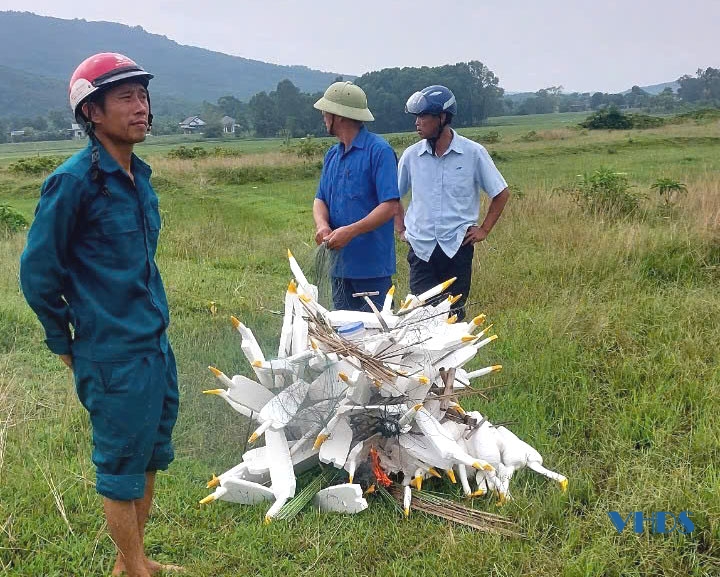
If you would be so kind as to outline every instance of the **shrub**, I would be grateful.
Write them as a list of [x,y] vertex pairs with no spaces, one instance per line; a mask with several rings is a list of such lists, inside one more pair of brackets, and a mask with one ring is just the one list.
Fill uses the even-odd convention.
[[659,127],[665,125],[665,118],[636,113],[630,114],[624,114],[615,107],[610,107],[599,111],[591,115],[583,122],[578,125],[588,129],[643,129]]
[[30,224],[24,216],[8,205],[2,204],[0,206],[0,231],[7,232],[17,232],[26,228]]
[[686,185],[671,178],[664,177],[662,178],[658,178],[651,186],[651,188],[657,191],[663,201],[665,206],[668,206],[676,200],[680,193],[687,193],[687,189]]
[[408,134],[404,135],[398,135],[390,136],[388,139],[389,144],[395,149],[404,149],[419,141],[419,137],[415,134]]
[[532,130],[527,133],[519,138],[520,141],[527,142],[535,142],[541,140],[541,138],[535,130]]
[[48,174],[53,171],[65,161],[67,157],[53,156],[39,156],[19,159],[8,166],[8,170],[13,173],[34,176]]
[[217,146],[212,150],[212,155],[216,157],[238,157],[242,156],[242,152],[240,150],[233,148],[221,147]]
[[326,140],[319,141],[311,136],[307,136],[294,141],[287,138],[283,143],[283,152],[296,156],[305,160],[311,160],[323,158],[333,143]]
[[236,185],[243,185],[253,183],[269,183],[300,179],[318,178],[322,169],[321,161],[291,166],[257,166],[235,167],[214,167],[207,172],[215,184]]
[[629,129],[633,127],[632,120],[614,107],[610,107],[605,109],[599,110],[591,115],[584,121],[578,125],[588,129]]
[[301,139],[297,143],[295,151],[298,157],[308,160],[319,157],[324,157],[331,146],[331,143],[324,141],[316,141],[311,135]]
[[665,121],[662,117],[652,116],[644,114],[631,114],[627,115],[631,122],[632,128],[637,129],[656,128],[664,125]]
[[500,141],[501,137],[500,133],[497,131],[490,131],[486,133],[482,133],[470,136],[470,139],[476,142],[483,144],[492,144],[496,143]]
[[619,173],[607,168],[601,168],[590,174],[580,176],[578,181],[572,185],[557,190],[569,194],[573,200],[587,214],[610,218],[617,218],[628,217],[637,211],[644,196],[632,190],[627,178],[623,173]]
[[494,162],[499,162],[510,161],[511,157],[508,153],[499,151],[495,151],[487,150]]
[[172,149],[167,153],[168,158],[187,159],[203,158],[209,155],[209,152],[204,148],[199,146],[195,146],[191,148],[182,145],[177,148]]
[[714,108],[703,108],[679,114],[675,117],[674,121],[694,121],[699,124],[709,122],[713,122],[720,119],[720,109]]

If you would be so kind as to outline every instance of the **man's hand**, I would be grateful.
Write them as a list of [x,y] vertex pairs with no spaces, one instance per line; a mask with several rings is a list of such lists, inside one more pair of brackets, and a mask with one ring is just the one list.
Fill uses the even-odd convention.
[[62,355],[58,355],[60,359],[66,366],[72,370],[73,368],[73,362],[72,355],[68,354],[60,354]]
[[406,230],[397,230],[396,233],[400,241],[407,243],[408,242],[406,238],[405,231]]
[[465,235],[462,245],[464,246],[469,244],[473,245],[486,239],[489,233],[482,228],[476,225],[475,225],[468,228]]
[[323,243],[326,237],[327,237],[332,233],[332,229],[327,226],[317,228],[315,235],[315,241],[318,246]]
[[343,226],[334,230],[326,238],[328,248],[335,250],[345,247],[355,236],[353,229],[349,226]]

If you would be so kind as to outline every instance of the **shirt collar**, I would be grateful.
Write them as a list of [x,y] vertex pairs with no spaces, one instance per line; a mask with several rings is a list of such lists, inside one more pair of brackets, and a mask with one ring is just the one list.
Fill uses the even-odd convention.
[[362,125],[359,131],[354,138],[350,145],[345,151],[345,153],[349,152],[353,148],[364,149],[368,136],[368,131],[366,127]]
[[[99,165],[101,170],[106,173],[109,174],[116,172],[126,173],[125,171],[98,140],[97,144],[99,152]],[[150,166],[133,153],[131,157],[131,169],[133,174],[140,173],[148,177],[151,175],[152,171]],[[92,148],[92,141],[89,141],[88,148]]]
[[[452,140],[445,154],[451,151],[453,151],[459,154],[463,154],[464,150],[456,132],[451,129],[453,136]],[[422,156],[424,153],[433,154],[429,143],[427,139],[420,141],[424,144],[418,148],[418,156]]]

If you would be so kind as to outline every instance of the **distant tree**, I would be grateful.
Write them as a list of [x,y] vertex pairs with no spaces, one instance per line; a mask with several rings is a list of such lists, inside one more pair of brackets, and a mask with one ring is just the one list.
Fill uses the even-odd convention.
[[74,122],[69,110],[56,110],[58,109],[49,111],[47,117],[49,126],[54,129],[59,130],[64,130],[70,128],[70,124]]
[[523,115],[538,114],[538,97],[532,96],[525,99],[520,105],[517,112],[519,115]]
[[223,110],[218,106],[209,102],[204,101],[202,104],[200,112],[200,118],[207,123],[211,123],[215,122],[220,123],[221,119],[224,115]]
[[376,119],[373,128],[379,132],[390,132],[408,130],[413,124],[404,111],[405,102],[412,93],[428,85],[437,84],[445,85],[455,93],[459,111],[453,121],[453,125],[460,127],[481,124],[489,115],[503,113],[503,90],[499,86],[499,80],[481,61],[471,61],[436,67],[408,68],[390,68],[365,74],[354,81],[366,91],[370,108]]
[[153,119],[152,132],[153,135],[163,135],[180,133],[180,128],[176,119],[169,117],[159,117]]
[[703,101],[720,101],[720,69],[708,68],[704,70],[698,69],[695,77],[688,75],[684,75],[677,80],[680,85],[678,91],[678,95],[683,101],[691,103]]
[[592,96],[590,100],[590,105],[593,110],[597,110],[606,103],[606,94],[599,92],[595,92]]
[[48,123],[47,119],[43,116],[37,116],[30,121],[28,125],[38,131],[48,131]]
[[270,93],[270,98],[274,100],[278,115],[278,120],[282,128],[286,129],[291,136],[301,136],[303,133],[298,120],[303,104],[303,98],[298,88],[290,80],[283,80],[278,84],[275,92]]
[[635,84],[625,96],[625,103],[631,108],[640,108],[647,105],[650,99],[650,95],[641,88]]
[[569,94],[559,94],[558,111],[561,112],[566,112],[576,110],[585,110],[589,105],[590,95],[587,93],[582,94],[576,92]]
[[547,89],[542,89],[536,92],[535,107],[535,113],[542,114],[553,113],[556,109],[560,87],[552,87]]
[[683,101],[691,103],[699,101],[703,99],[704,88],[702,81],[698,78],[694,78],[689,75],[684,75],[677,80],[680,85],[678,91],[678,95]]
[[218,138],[222,137],[223,133],[223,128],[222,123],[218,120],[213,120],[206,123],[202,130],[203,136],[206,138]]
[[217,103],[217,107],[224,116],[228,116],[238,120],[247,112],[247,104],[233,96],[229,95],[228,96],[224,96],[218,99]]
[[652,102],[654,108],[665,112],[670,112],[678,106],[678,96],[674,93],[670,87],[666,87],[661,93],[655,96]]
[[275,136],[282,127],[280,122],[276,104],[270,96],[265,92],[260,92],[252,97],[249,103],[250,116],[253,127],[257,135],[263,137]]

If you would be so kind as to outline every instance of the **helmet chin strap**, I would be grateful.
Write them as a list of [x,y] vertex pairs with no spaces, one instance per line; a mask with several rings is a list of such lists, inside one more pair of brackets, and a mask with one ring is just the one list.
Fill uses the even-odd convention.
[[99,166],[99,141],[95,133],[93,121],[87,119],[80,109],[78,113],[76,120],[83,120],[84,129],[90,140],[91,146],[91,156],[90,177],[92,182],[96,183],[100,190],[101,194],[110,197],[110,192],[105,183],[105,174]]
[[[437,140],[439,139],[447,125],[447,121],[440,121],[440,125],[436,130],[434,135],[426,139],[430,145],[433,156],[436,152],[436,148]],[[440,118],[438,115],[438,119]]]

